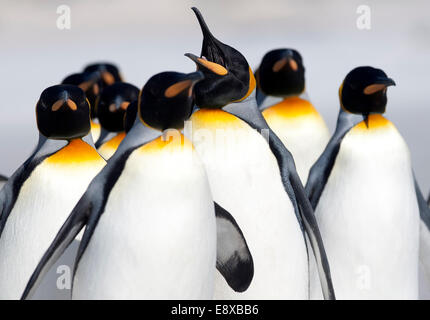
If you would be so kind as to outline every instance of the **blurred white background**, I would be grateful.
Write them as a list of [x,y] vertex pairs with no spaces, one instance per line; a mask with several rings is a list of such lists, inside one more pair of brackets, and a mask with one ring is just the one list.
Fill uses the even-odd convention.
[[[358,65],[369,65],[381,68],[397,82],[397,86],[389,89],[387,117],[395,123],[409,144],[418,180],[426,194],[430,186],[429,144],[430,70],[430,21],[428,13],[430,2],[423,0],[405,1],[373,0],[369,1],[265,0],[224,0],[210,1],[174,0],[109,0],[38,0],[0,0],[0,173],[11,174],[31,152],[37,141],[34,107],[43,89],[59,82],[68,74],[80,71],[87,63],[101,60],[114,62],[119,65],[126,80],[141,87],[150,76],[161,71],[171,70],[188,72],[195,68],[193,63],[182,55],[187,52],[200,53],[202,35],[191,8],[194,4],[201,10],[215,36],[241,51],[254,69],[266,51],[280,47],[291,47],[301,51],[306,68],[307,91],[333,131],[338,109],[337,89],[347,72]],[[357,7],[364,4],[371,7],[371,30],[359,30],[356,25]],[[64,4],[71,8],[71,30],[57,29],[57,7]]]

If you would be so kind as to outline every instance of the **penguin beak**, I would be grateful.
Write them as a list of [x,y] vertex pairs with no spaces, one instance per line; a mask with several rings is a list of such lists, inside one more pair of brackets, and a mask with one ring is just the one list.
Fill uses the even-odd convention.
[[61,108],[66,107],[72,110],[72,111],[76,111],[77,110],[77,106],[75,102],[72,100],[68,98],[64,98],[66,99],[62,99],[58,100],[52,105],[51,110],[55,112],[56,111],[60,110]]
[[223,66],[213,62],[209,61],[203,57],[201,58],[191,53],[186,53],[185,56],[186,56],[196,63],[198,70],[201,70],[205,72],[211,72],[218,75],[223,76],[227,74],[228,70],[224,67]]
[[370,85],[366,86],[363,91],[364,95],[369,95],[385,89],[389,86],[394,86],[397,84],[391,78],[385,77],[379,77]]
[[227,67],[226,62],[226,56],[223,51],[223,48],[225,45],[215,38],[210,31],[201,13],[196,7],[192,7],[192,11],[193,10],[197,18],[202,31],[203,37],[203,41],[202,45],[201,56],[212,62],[224,67]]
[[204,79],[204,74],[200,71],[195,71],[197,72],[190,73],[184,78],[187,80],[191,80],[193,84],[194,84]]
[[192,90],[195,84],[205,78],[202,72],[198,71],[195,72],[186,75],[182,80],[173,84],[166,89],[164,94],[166,98],[172,98],[176,96],[181,92],[182,92],[187,89],[188,89],[188,97],[192,97]]

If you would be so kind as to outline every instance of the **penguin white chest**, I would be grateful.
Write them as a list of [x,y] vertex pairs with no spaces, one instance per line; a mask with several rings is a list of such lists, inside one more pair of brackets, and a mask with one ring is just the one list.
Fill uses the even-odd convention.
[[221,275],[217,272],[215,295],[215,299],[305,299],[308,295],[308,270],[306,249],[303,236],[291,202],[283,188],[276,160],[267,143],[259,133],[237,118],[220,110],[200,110],[192,115],[192,132],[193,142],[206,167],[214,200],[233,215],[242,231],[254,260],[254,278],[249,288],[244,293],[237,293],[232,290]]
[[208,299],[212,298],[215,272],[216,246],[216,231],[214,207],[212,197],[204,168],[189,142],[185,141],[185,146],[182,150],[161,146],[162,142],[157,139],[147,145],[133,151],[110,194],[104,211],[78,267],[74,282],[73,298],[82,299]]
[[[101,170],[105,162],[94,149],[87,145],[83,146],[78,142],[72,144],[58,152],[57,155],[50,157],[37,166],[22,186],[14,206],[9,216],[0,239],[0,299],[19,299],[34,269],[66,219],[94,176]],[[71,163],[64,160],[78,149],[82,153],[83,161]]]
[[418,255],[419,215],[408,147],[395,127],[387,120],[381,116],[370,116],[368,129],[363,122],[354,127],[343,139],[333,168],[315,211],[330,264],[333,282],[337,298],[352,299],[416,299],[418,294]]

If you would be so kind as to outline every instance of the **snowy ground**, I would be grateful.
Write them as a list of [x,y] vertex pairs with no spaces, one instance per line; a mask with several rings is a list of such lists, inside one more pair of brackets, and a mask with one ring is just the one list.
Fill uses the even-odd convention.
[[[119,64],[127,80],[141,87],[152,74],[166,70],[189,71],[194,69],[194,64],[182,55],[186,52],[200,53],[201,35],[196,19],[189,8],[194,5],[200,8],[213,32],[218,38],[240,50],[254,68],[267,50],[278,47],[294,47],[302,53],[307,70],[307,89],[312,100],[333,130],[338,108],[337,89],[347,72],[357,65],[370,65],[383,68],[397,83],[397,87],[390,88],[387,116],[396,124],[409,144],[418,179],[426,194],[430,186],[429,153],[428,137],[430,132],[429,119],[429,101],[430,44],[428,40],[430,25],[428,1],[354,1],[343,1],[229,0],[207,1],[173,0],[142,1],[136,0],[116,1],[94,0],[28,1],[0,0],[0,173],[10,174],[28,155],[36,143],[37,131],[35,124],[34,107],[41,92],[45,87],[58,83],[67,74],[78,71],[89,62],[108,59]],[[71,6],[72,30],[60,30],[56,28],[57,6],[63,4]],[[372,11],[371,30],[360,30],[356,27],[357,7],[363,4],[369,5]]]

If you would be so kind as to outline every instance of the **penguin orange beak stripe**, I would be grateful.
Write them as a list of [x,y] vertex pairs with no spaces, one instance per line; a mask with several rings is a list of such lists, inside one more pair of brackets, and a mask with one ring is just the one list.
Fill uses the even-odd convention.
[[165,90],[164,94],[166,98],[171,98],[176,96],[181,92],[187,89],[188,89],[188,96],[191,97],[194,84],[198,82],[204,78],[203,73],[199,71],[195,72],[187,75],[186,79],[183,80],[178,82],[171,85]]
[[164,94],[166,98],[170,98],[174,97],[187,88],[191,87],[193,83],[192,80],[185,80],[176,83],[170,86],[166,89]]
[[228,73],[227,69],[221,65],[214,62],[208,61],[207,59],[198,57],[193,54],[189,53],[187,53],[184,55],[188,57],[192,60],[198,65],[203,67],[209,70],[218,75],[224,76]]
[[376,92],[383,90],[387,88],[387,85],[385,84],[374,84],[367,86],[363,91],[365,95],[370,95]]
[[67,105],[71,110],[75,111],[77,110],[77,106],[75,102],[73,100],[69,99],[65,100],[57,100],[52,106],[52,111],[58,111],[63,105]]
[[394,86],[397,84],[390,78],[383,77],[381,80],[381,78],[376,80],[373,84],[369,85],[364,88],[363,93],[366,95],[370,95],[377,92],[385,89],[389,86]]

